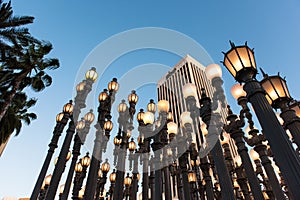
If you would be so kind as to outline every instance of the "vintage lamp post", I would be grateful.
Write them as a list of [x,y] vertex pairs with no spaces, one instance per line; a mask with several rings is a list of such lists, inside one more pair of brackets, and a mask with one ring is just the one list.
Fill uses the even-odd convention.
[[97,128],[95,141],[94,142],[93,152],[93,156],[91,160],[90,169],[88,175],[85,193],[84,198],[85,200],[89,200],[93,199],[95,194],[96,188],[97,176],[98,170],[100,166],[100,162],[102,158],[102,152],[109,138],[109,133],[111,130],[113,125],[109,118],[111,118],[110,113],[113,102],[114,104],[115,96],[116,92],[118,91],[119,85],[116,78],[112,78],[114,79],[108,83],[108,94],[105,88],[99,95],[98,99],[100,104],[98,108],[98,117],[97,124],[94,126]]
[[254,110],[268,140],[273,153],[285,179],[294,199],[300,199],[300,161],[287,137],[285,131],[278,121],[276,116],[265,95],[265,92],[258,81],[256,79],[257,70],[253,51],[246,44],[242,46],[235,46],[231,41],[231,48],[228,52],[224,53],[224,59],[223,64],[237,81],[241,83],[245,83],[244,88],[247,94],[247,99],[252,105]]
[[57,147],[58,141],[64,128],[73,112],[73,106],[71,101],[64,106],[63,111],[62,113],[58,114],[56,118],[56,122],[57,122],[53,132],[53,137],[52,135],[51,143],[48,145],[49,147],[46,157],[39,175],[31,196],[31,199],[37,199],[38,196],[45,177],[51,161],[53,155],[55,150]]
[[267,154],[267,146],[263,144],[263,141],[265,141],[265,136],[261,134],[257,134],[260,132],[256,129],[254,129],[254,123],[252,120],[252,115],[249,108],[247,104],[246,92],[243,90],[243,86],[240,84],[236,84],[232,87],[231,92],[234,98],[237,99],[238,103],[242,108],[242,112],[246,114],[245,115],[248,120],[250,130],[248,134],[249,134],[251,138],[248,138],[244,136],[244,140],[246,141],[248,145],[253,146],[254,146],[255,151],[258,152],[259,156],[264,167],[275,195],[278,199],[284,199],[285,197],[281,188],[278,180],[275,173]]
[[293,137],[293,141],[297,144],[298,148],[300,145],[300,119],[296,114],[295,110],[289,108],[289,104],[292,100],[287,87],[285,79],[278,75],[276,76],[269,76],[262,71],[264,76],[264,78],[261,82],[262,87],[263,87],[266,92],[268,101],[274,109],[276,109],[280,108],[281,112],[280,116],[284,121],[284,127],[290,131]]

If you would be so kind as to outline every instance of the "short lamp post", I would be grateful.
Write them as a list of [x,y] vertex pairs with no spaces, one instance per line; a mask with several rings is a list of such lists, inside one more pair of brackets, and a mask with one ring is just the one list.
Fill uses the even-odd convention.
[[285,131],[278,121],[276,116],[265,95],[265,91],[259,82],[255,79],[257,72],[254,55],[254,51],[249,48],[246,44],[242,46],[235,46],[231,41],[231,48],[228,52],[224,53],[224,59],[223,64],[237,81],[241,83],[245,83],[244,88],[247,94],[247,99],[252,105],[254,110],[268,140],[274,155],[290,190],[294,199],[300,199],[300,161],[287,137]]

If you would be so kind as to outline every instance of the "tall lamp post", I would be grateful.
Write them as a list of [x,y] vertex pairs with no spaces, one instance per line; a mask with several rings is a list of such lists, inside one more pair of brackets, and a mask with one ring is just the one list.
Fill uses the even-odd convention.
[[264,91],[259,82],[255,79],[257,72],[254,56],[254,52],[246,44],[243,46],[235,46],[231,41],[231,49],[226,53],[224,53],[224,59],[223,64],[238,82],[245,83],[244,88],[247,94],[247,99],[252,105],[254,110],[268,140],[273,153],[290,190],[291,194],[294,199],[300,199],[300,161],[287,137],[285,131],[280,124],[267,99]]
[[67,132],[58,158],[57,163],[55,166],[49,188],[46,196],[46,200],[53,200],[55,197],[60,180],[65,168],[66,163],[67,159],[66,160],[69,150],[70,146],[73,136],[75,132],[75,124],[71,116],[71,121],[69,122],[69,126],[66,132]]
[[49,145],[49,149],[47,153],[46,157],[41,170],[34,188],[30,198],[36,200],[38,196],[45,177],[51,161],[53,155],[55,150],[57,147],[58,141],[64,128],[68,121],[73,111],[73,106],[71,102],[65,105],[63,109],[63,112],[57,115],[56,120],[56,125],[54,129],[53,134],[51,141]]
[[287,87],[286,82],[282,77],[278,75],[276,76],[269,76],[262,71],[264,76],[264,78],[261,82],[262,87],[263,87],[266,92],[268,101],[274,109],[276,109],[280,108],[281,112],[280,116],[284,121],[284,127],[290,131],[293,137],[293,141],[297,144],[298,147],[300,147],[300,119],[296,114],[295,110],[289,108],[289,104],[292,100]]
[[249,138],[248,138],[244,136],[244,140],[246,141],[248,145],[253,146],[254,146],[254,150],[258,153],[265,170],[270,181],[271,186],[277,199],[284,199],[285,197],[281,188],[278,180],[275,173],[267,154],[267,146],[262,143],[265,141],[265,137],[261,134],[257,134],[260,132],[258,130],[254,128],[254,123],[252,120],[252,115],[249,108],[247,104],[246,92],[243,90],[243,86],[239,84],[235,84],[232,88],[231,91],[232,95],[236,100],[237,98],[238,103],[242,108],[242,112],[244,112],[246,117],[248,118],[249,127],[250,131],[248,132]]
[[[98,98],[100,104],[98,108],[98,120],[95,126],[97,128],[95,141],[94,142],[93,152],[93,156],[91,160],[90,169],[88,175],[85,193],[84,198],[85,200],[89,200],[93,199],[95,194],[96,188],[97,176],[98,170],[100,166],[100,161],[101,161],[103,145],[105,146],[105,143],[108,139],[110,130],[112,129],[112,122],[109,120],[105,121],[106,117],[110,115],[111,107],[113,103],[115,98],[115,94],[118,90],[119,85],[116,78],[112,78],[114,79],[108,84],[108,88],[109,94],[108,94],[106,89],[100,93]],[[104,135],[103,131],[107,131]]]
[[120,115],[118,119],[119,127],[119,131],[117,137],[118,139],[121,138],[121,142],[120,145],[118,158],[117,165],[116,179],[115,188],[114,199],[118,200],[122,199],[122,195],[124,182],[125,170],[126,154],[127,156],[128,140],[127,133],[128,131],[132,131],[133,127],[133,117],[135,113],[135,106],[138,100],[138,97],[134,89],[128,97],[128,100],[130,107],[128,108],[124,100],[120,103],[118,107],[119,115]]
[[92,112],[92,110],[89,110],[91,111],[87,113],[82,120],[78,122],[77,126],[77,130],[78,130],[74,137],[73,154],[72,160],[70,165],[68,173],[63,192],[61,196],[61,199],[63,200],[67,200],[69,193],[75,168],[76,163],[80,154],[81,147],[84,143],[87,135],[88,134],[90,129],[90,125],[94,120],[94,115]]

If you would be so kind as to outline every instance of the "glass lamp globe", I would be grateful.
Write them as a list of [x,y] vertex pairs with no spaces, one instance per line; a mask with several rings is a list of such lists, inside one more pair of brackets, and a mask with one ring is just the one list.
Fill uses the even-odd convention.
[[184,85],[182,89],[183,90],[183,94],[185,99],[190,96],[196,97],[197,96],[197,92],[196,85],[192,83],[188,83]]
[[116,136],[114,138],[114,144],[118,146],[119,145],[121,144],[122,140],[121,136],[120,138]]
[[73,112],[73,108],[72,101],[70,101],[70,102],[64,105],[63,110],[66,114],[67,113],[71,114]]
[[128,109],[127,104],[126,105],[124,98],[118,106],[118,111],[119,113],[123,113]]
[[86,186],[82,187],[83,188],[79,191],[78,196],[80,199],[84,199],[83,198],[85,191],[85,187]]
[[98,97],[99,102],[103,102],[108,98],[108,94],[106,89],[104,89],[103,92],[100,93]]
[[95,115],[93,114],[93,110],[91,109],[86,115],[85,113],[84,120],[90,123],[92,123],[94,120],[95,119]]
[[82,158],[81,162],[82,166],[87,167],[91,164],[90,163],[91,160],[88,154],[88,153]]
[[226,53],[224,53],[224,59],[223,64],[237,81],[240,82],[244,82],[251,79],[255,77],[257,72],[255,60],[254,56],[254,52],[247,45],[247,44],[240,46],[235,46],[231,41],[231,49]]
[[128,96],[128,102],[131,103],[136,104],[138,101],[138,95],[137,95],[135,90],[132,90],[131,94]]
[[103,173],[107,173],[110,169],[110,164],[108,163],[108,159],[106,159],[106,161],[102,164],[101,169]]
[[137,121],[139,122],[143,122],[144,116],[144,114],[143,109],[140,109],[140,111],[137,115]]
[[151,112],[145,112],[143,118],[144,125],[145,124],[153,124],[154,120],[154,114]]
[[75,166],[75,172],[80,173],[82,172],[83,168],[81,162],[78,162]]
[[86,84],[86,83],[87,82],[83,81],[79,83],[78,83],[76,87],[76,91],[79,92],[83,91]]
[[89,79],[93,81],[94,82],[95,82],[98,76],[97,71],[96,73],[96,69],[97,68],[93,67],[91,69],[86,72],[86,79]]
[[150,101],[147,105],[147,111],[150,112],[155,113],[156,111],[156,104],[155,104],[153,99],[150,99]]
[[113,124],[108,118],[106,122],[105,120],[104,126],[104,130],[107,131],[111,131],[113,127]]
[[215,78],[220,77],[218,78],[222,77],[222,70],[220,66],[221,65],[215,64],[211,64],[209,65],[205,68],[205,72],[208,79],[211,80]]
[[189,183],[195,183],[197,179],[196,174],[194,172],[190,171],[188,174],[188,179]]
[[129,139],[131,137],[132,133],[132,131],[128,129],[126,135],[127,139]]
[[52,179],[52,175],[50,174],[46,176],[44,182],[45,180],[45,185],[50,185],[51,179]]
[[113,78],[111,82],[108,83],[108,90],[111,91],[117,92],[119,88],[119,85],[116,78]]
[[238,83],[239,84],[235,84],[231,89],[231,93],[232,95],[235,99],[239,99],[241,97],[246,97],[247,94],[244,90],[242,85]]
[[124,185],[128,187],[129,186],[131,185],[132,181],[132,179],[129,175],[128,173],[127,176],[126,176],[124,181]]
[[137,139],[138,143],[139,144],[143,144],[144,142],[144,135],[139,135]]
[[82,118],[81,120],[77,122],[76,129],[79,130],[83,130],[85,126],[85,122]]
[[280,106],[281,102],[288,102],[292,99],[291,98],[289,91],[287,87],[286,80],[279,76],[280,75],[274,76],[269,76],[265,74],[264,73],[264,78],[261,82],[261,84],[263,88],[266,92],[267,96],[266,96],[269,102],[270,104],[271,102],[272,107],[276,109],[281,107]]
[[158,111],[159,113],[163,112],[167,113],[169,110],[169,102],[166,100],[162,100],[158,101],[157,105]]
[[136,143],[134,141],[132,137],[132,140],[129,142],[128,147],[129,151],[131,152],[135,151],[136,147]]
[[111,183],[114,183],[116,180],[116,175],[115,168],[111,174],[110,174],[109,178]]
[[168,131],[167,129],[168,134],[175,134],[175,136],[178,132],[178,128],[177,124],[173,122],[169,122],[168,124],[167,122],[167,127]]
[[181,122],[181,124],[184,128],[185,124],[192,124],[193,122],[192,118],[190,116],[190,112],[183,112],[180,116]]
[[59,113],[56,117],[56,122],[61,122],[61,121],[63,118],[64,117],[64,113]]

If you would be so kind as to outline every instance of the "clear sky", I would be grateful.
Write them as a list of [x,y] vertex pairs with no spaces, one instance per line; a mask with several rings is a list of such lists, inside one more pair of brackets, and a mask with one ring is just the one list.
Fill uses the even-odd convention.
[[[60,69],[50,72],[53,78],[53,84],[42,93],[29,93],[38,99],[38,104],[31,110],[37,113],[38,119],[28,127],[23,127],[22,131],[18,137],[12,137],[0,160],[0,196],[29,197],[31,193],[46,154],[55,122],[55,115],[61,111],[63,105],[74,96],[74,88],[76,76],[83,77],[78,70],[92,50],[99,44],[114,35],[134,28],[153,27],[159,27],[175,30],[192,38],[203,47],[217,64],[223,59],[222,51],[230,50],[229,40],[233,41],[238,45],[248,41],[248,45],[255,49],[257,65],[264,68],[269,74],[275,74],[280,71],[282,75],[286,76],[292,96],[296,99],[300,99],[300,93],[298,84],[299,74],[300,20],[300,2],[295,0],[253,1],[216,0],[206,1],[189,0],[185,1],[172,0],[154,1],[133,0],[129,1],[60,1],[14,0],[12,3],[15,15],[31,15],[36,18],[34,24],[29,26],[32,34],[39,38],[51,41],[54,47],[51,56],[59,58],[61,65]],[[119,78],[138,66],[157,63],[163,67],[156,75],[163,74],[168,70],[168,66],[172,66],[180,60],[179,56],[169,52],[157,49],[143,49],[125,54],[112,62],[110,70],[107,70],[95,87],[100,92],[111,78],[115,76]],[[149,84],[137,89],[142,100],[137,107],[138,109],[146,104],[151,95],[155,99],[155,84]],[[233,105],[233,101],[229,92],[234,81],[227,71],[223,70],[223,75],[229,101]],[[106,54],[98,54],[98,60],[105,59]],[[88,135],[91,142],[94,136],[94,130]],[[119,44],[106,49],[113,52]],[[48,173],[52,173],[53,167],[52,163]],[[104,66],[96,66],[100,72]],[[91,150],[91,146],[86,145],[86,150]],[[186,53],[190,53],[187,49]]]

